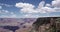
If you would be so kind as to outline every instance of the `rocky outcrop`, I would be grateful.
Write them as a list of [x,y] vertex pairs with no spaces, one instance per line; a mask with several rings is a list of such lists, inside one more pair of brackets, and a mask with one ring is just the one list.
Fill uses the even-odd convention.
[[34,22],[32,26],[33,26],[32,31],[30,32],[56,32],[56,28],[55,30],[56,26],[56,19],[60,18],[58,17],[42,17],[44,18],[39,18]]

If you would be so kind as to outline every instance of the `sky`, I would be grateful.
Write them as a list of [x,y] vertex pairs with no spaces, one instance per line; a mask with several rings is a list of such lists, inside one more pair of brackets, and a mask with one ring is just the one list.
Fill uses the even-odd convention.
[[31,18],[44,17],[56,17],[54,16],[60,17],[60,0],[0,0],[0,18]]

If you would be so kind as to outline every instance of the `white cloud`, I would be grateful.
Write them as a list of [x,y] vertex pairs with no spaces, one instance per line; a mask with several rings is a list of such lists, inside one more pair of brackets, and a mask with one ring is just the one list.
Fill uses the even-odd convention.
[[[23,18],[32,18],[41,17],[38,15],[33,15],[33,13],[47,13],[56,12],[60,12],[60,0],[54,0],[54,2],[53,0],[51,4],[46,3],[46,5],[44,1],[41,1],[37,7],[35,7],[35,5],[28,3],[21,3],[23,2],[16,3],[15,7],[16,6],[18,8],[20,8],[20,12],[25,13],[29,13],[24,15],[23,14]],[[0,13],[7,13],[8,15],[8,13],[12,16],[4,16],[7,17],[17,17],[17,16],[14,12],[10,12],[6,10],[2,10],[1,12],[0,10]],[[10,5],[4,4],[0,4],[3,5],[8,6]],[[43,15],[42,17],[44,17]],[[52,9],[52,7],[53,7],[53,8]]]
[[12,7],[13,5],[6,4],[0,3],[0,5],[2,5],[3,7],[3,5],[7,7]]
[[[42,1],[40,2],[37,8],[34,8],[36,7],[32,4],[27,3],[23,3],[19,2],[21,3],[16,3],[16,5],[15,6],[22,9],[20,9],[20,12],[27,13],[46,13],[57,12],[57,8],[56,10],[54,6],[54,8],[50,8],[56,4],[56,6],[60,3],[58,1],[60,0],[54,0],[53,2],[52,0],[52,5],[50,4],[46,4],[46,6],[44,1]],[[54,3],[54,1],[57,1],[59,3]],[[60,5],[59,4],[59,6],[60,6]]]
[[[19,8],[23,8],[19,10],[21,11],[19,12],[28,13],[38,13],[40,11],[36,11],[35,6],[31,4],[27,3],[16,3],[16,5],[15,6]],[[43,3],[44,2],[40,3],[43,4]],[[44,5],[39,5],[42,6]]]
[[7,15],[8,14],[4,15],[1,15],[0,18],[17,18],[16,14],[10,15],[11,14]]
[[0,13],[3,14],[9,14],[13,15],[14,13],[15,12],[11,12],[7,10],[2,10],[4,9],[0,10]]
[[[15,7],[16,6],[18,8],[20,8],[20,12],[25,13],[29,13],[23,16],[27,18],[35,18],[40,16],[38,15],[32,15],[34,13],[47,13],[56,12],[60,12],[60,0],[55,0],[51,2],[51,4],[46,3],[46,5],[44,1],[41,1],[37,7],[35,7],[35,5],[28,3],[21,3],[23,2],[16,3]],[[41,16],[44,17],[46,16]],[[32,14],[30,14],[31,12]]]
[[1,15],[1,10],[0,13]]
[[13,15],[14,13],[15,12],[11,12],[9,13]]
[[0,15],[1,13],[0,18],[16,18],[17,16],[14,12],[10,12],[7,10],[0,10]]
[[27,3],[23,3],[19,2],[21,3],[16,3],[16,7],[18,7],[21,8],[19,7],[24,8],[34,8],[34,5]]
[[10,12],[7,10],[0,10],[0,14],[6,14]]
[[15,6],[19,8],[23,8],[21,10],[21,12],[26,13],[26,12],[29,13],[37,12],[34,10],[35,6],[34,5],[27,3],[23,3],[19,2],[21,3],[16,3],[16,5]]
[[14,14],[7,17],[8,18],[17,18],[16,14]]
[[60,0],[56,0],[52,1],[52,6],[56,7],[60,7]]
[[28,14],[26,14],[22,16],[24,17],[22,18],[37,18],[39,15]]
[[5,10],[5,13],[9,13],[9,11]]
[[46,7],[51,7],[51,4],[46,4]]
[[2,9],[2,6],[0,6],[0,9]]
[[17,18],[17,16],[15,15],[1,15],[0,18]]
[[45,2],[43,1],[41,1],[38,6],[38,9],[42,8],[43,6],[44,8]]

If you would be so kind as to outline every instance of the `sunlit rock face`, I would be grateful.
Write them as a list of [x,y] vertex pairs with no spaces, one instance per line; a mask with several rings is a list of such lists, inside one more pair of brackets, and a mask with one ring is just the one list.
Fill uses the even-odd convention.
[[[42,18],[39,18],[33,23],[33,25],[32,24],[33,28],[32,29],[31,32],[55,32],[58,31],[58,29],[56,30],[55,28],[58,28],[56,26],[57,23],[56,23],[57,22],[56,19],[60,18],[60,17],[42,17]],[[52,29],[52,30],[51,30]],[[59,29],[60,30],[60,29]],[[54,31],[53,31],[54,30]]]

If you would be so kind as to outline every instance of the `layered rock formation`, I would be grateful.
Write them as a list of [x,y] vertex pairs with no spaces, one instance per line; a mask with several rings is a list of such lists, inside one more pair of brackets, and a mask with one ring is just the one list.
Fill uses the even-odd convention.
[[[43,18],[38,18],[33,24],[32,26],[34,27],[32,28],[31,32],[54,32],[59,31],[60,29],[58,31],[56,25],[57,23],[56,24],[57,20],[56,19],[60,18],[60,17],[41,17]],[[60,25],[59,24],[59,26],[60,26]]]

